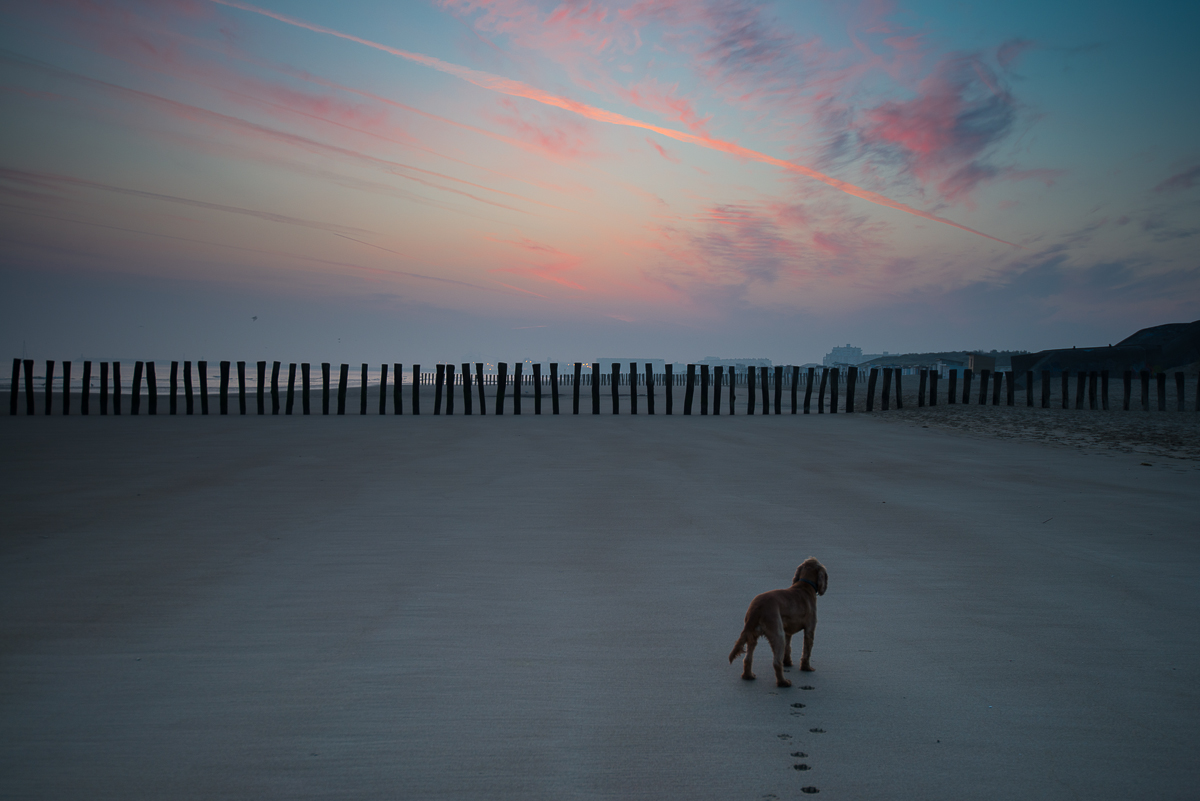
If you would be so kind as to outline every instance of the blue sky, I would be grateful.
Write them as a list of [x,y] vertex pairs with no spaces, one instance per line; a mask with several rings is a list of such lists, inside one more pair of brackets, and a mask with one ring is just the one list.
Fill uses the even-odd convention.
[[521,0],[376,3],[127,1],[0,4],[0,93],[5,123],[0,129],[0,286],[12,312],[0,318],[0,341],[35,358],[175,358],[376,361],[587,360],[608,354],[637,354],[683,361],[714,355],[762,356],[781,362],[813,361],[835,344],[854,343],[871,352],[973,348],[1041,348],[1108,343],[1147,325],[1200,319],[1200,148],[1196,139],[1200,71],[1189,35],[1200,20],[1192,7],[1080,3],[756,3],[739,0],[562,3]]

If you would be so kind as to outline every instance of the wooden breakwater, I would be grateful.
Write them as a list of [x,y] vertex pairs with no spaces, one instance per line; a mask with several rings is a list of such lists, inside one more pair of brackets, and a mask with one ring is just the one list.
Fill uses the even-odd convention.
[[[912,382],[916,381],[915,406],[921,408],[942,403],[1100,410],[1116,409],[1119,388],[1121,410],[1200,411],[1200,379],[1189,393],[1184,372],[1125,371],[1117,380],[1106,371],[1041,373],[951,371],[944,379],[934,370],[889,368],[766,366],[738,369],[724,365],[690,364],[678,373],[670,363],[658,374],[649,365],[614,363],[604,372],[598,363],[549,364],[544,374],[542,364],[498,364],[496,373],[484,372],[484,363],[438,364],[432,373],[410,365],[411,383],[403,384],[404,364],[383,364],[372,387],[365,362],[358,371],[357,389],[350,386],[350,364],[339,364],[335,383],[332,364],[322,362],[317,384],[311,363],[288,363],[285,380],[281,362],[258,361],[253,387],[248,382],[245,362],[218,362],[216,403],[219,415],[248,415],[251,397],[256,415],[311,415],[319,392],[320,414],[346,415],[351,394],[356,397],[358,414],[421,414],[424,395],[428,414],[466,414],[540,414],[580,413],[585,400],[588,414],[600,414],[606,405],[610,414],[763,415],[889,411],[913,402]],[[46,361],[42,376],[35,376],[34,361],[14,359],[9,394],[10,415],[29,415],[72,414],[72,398],[77,398],[78,414],[121,415],[125,408],[121,362],[83,362],[79,386],[72,389],[72,362]],[[210,415],[209,362],[171,362],[164,388],[155,361],[133,363],[127,413],[159,415],[161,390],[165,390],[166,415],[186,414]]]

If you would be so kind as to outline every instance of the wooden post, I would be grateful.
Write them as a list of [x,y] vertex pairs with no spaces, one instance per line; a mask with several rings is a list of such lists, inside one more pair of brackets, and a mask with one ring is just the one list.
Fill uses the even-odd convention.
[[1125,370],[1123,374],[1123,411],[1129,411],[1131,406],[1132,388],[1132,376],[1133,374],[1131,370]]
[[379,391],[379,408],[378,413],[381,417],[386,415],[387,388],[388,384],[388,367],[387,363],[381,363],[381,381]]
[[[147,361],[146,366],[147,394],[148,400],[148,413],[151,415],[157,415],[157,400],[158,402],[155,366],[154,361]],[[69,376],[70,363],[66,362],[64,366]]]
[[982,369],[980,372],[980,388],[978,400],[978,405],[986,405],[989,382],[991,375],[991,371],[987,369]]
[[582,379],[582,363],[577,362],[573,364],[574,369],[573,382],[573,414],[577,416],[580,412],[580,395]]
[[1006,406],[1015,406],[1015,372],[1011,369],[1005,373],[1006,401]]
[[[1182,372],[1175,372],[1175,378],[1177,401],[1177,412],[1185,412],[1185,374]],[[69,362],[65,364],[70,365]]]
[[559,387],[560,379],[558,373],[558,363],[552,362],[550,365],[550,383],[551,389],[552,415],[559,415],[560,411],[559,400]]
[[703,417],[708,415],[710,378],[709,365],[705,364],[700,366],[700,413]]
[[649,415],[655,415],[655,402],[654,379],[652,363],[645,363],[645,379],[647,390],[647,409]]
[[[228,415],[228,394],[230,371],[230,361],[221,361],[219,364],[220,375],[219,384],[219,407],[221,415]],[[152,363],[148,363],[148,374],[152,376]]]
[[[144,364],[140,361],[135,361],[130,410],[130,415],[136,415],[140,414],[142,377]],[[49,380],[53,364],[51,361],[47,375],[47,383],[49,388]],[[50,414],[49,401],[49,397],[48,395],[46,413]]]
[[[311,412],[310,401],[311,379],[311,368],[310,363],[301,363],[301,395],[302,415],[309,415]],[[243,380],[242,376],[244,363],[239,362],[239,383]],[[245,415],[244,396],[241,413]]]
[[1101,403],[1101,408],[1105,411],[1110,410],[1109,397],[1109,380],[1110,376],[1108,370],[1101,370],[1100,375]]
[[513,365],[513,371],[511,375],[511,381],[513,404],[513,414],[522,414],[522,397],[525,379],[523,372],[523,362],[515,362]]
[[1002,388],[1003,373],[997,370],[993,375],[992,405],[995,406],[999,405]]
[[933,407],[937,405],[937,384],[940,377],[939,371],[936,367],[930,370],[929,401],[929,406]]
[[[52,413],[53,379],[55,361],[47,359],[45,371],[44,400],[44,414],[48,416]],[[136,375],[140,380],[141,362],[137,362]],[[131,412],[136,414],[137,412]]]
[[[330,405],[331,363],[322,363],[322,385],[323,389],[322,398],[322,415],[330,415]],[[263,382],[263,371],[265,366],[265,362],[259,362],[259,414],[263,413],[262,391],[261,387]]]
[[1075,408],[1079,410],[1083,409],[1084,398],[1087,378],[1087,371],[1077,371],[1076,378],[1076,397]]
[[513,414],[517,415],[521,414],[521,402],[523,391],[523,362],[514,363],[513,380]]
[[782,415],[782,395],[784,379],[783,366],[779,365],[774,368],[774,379],[775,383],[774,394],[774,407],[776,415]]
[[338,387],[337,392],[337,415],[345,415],[346,400],[348,381],[348,364],[342,363],[340,366]]
[[272,415],[279,415],[280,411],[279,375],[281,366],[281,362],[275,360],[272,365],[271,382],[271,395]]
[[962,404],[965,405],[969,404],[971,386],[973,375],[972,369],[968,368],[963,370],[963,385]]
[[592,408],[592,414],[596,415],[600,414],[600,390],[601,382],[598,362],[594,362],[590,365],[592,369],[591,376]]
[[454,403],[454,379],[455,367],[453,363],[446,364],[446,415],[453,415]]
[[724,369],[722,365],[715,365],[713,368],[713,382],[712,415],[719,416],[721,412],[721,397],[723,389],[724,380]]
[[185,415],[192,415],[194,412],[194,407],[193,386],[191,365],[191,361],[184,361],[183,366],[184,387]]
[[[810,414],[812,393],[815,380],[815,368],[809,367],[806,374],[804,402],[803,405],[803,414]],[[872,373],[870,384],[870,390],[873,394],[874,380],[874,373]],[[870,396],[867,403],[871,402]]]
[[[100,399],[100,415],[108,415],[108,389],[109,363],[105,361],[100,363],[101,382]],[[26,366],[26,389],[28,394],[29,404],[29,413],[32,414],[32,389],[29,372],[30,368]],[[26,362],[26,365],[31,365],[31,362]]]
[[611,368],[610,382],[611,390],[612,414],[616,415],[619,414],[619,396],[620,374],[620,366],[618,362],[613,362]]
[[761,388],[760,390],[763,409],[762,414],[766,415],[770,414],[769,391],[769,368],[762,366],[759,368]]
[[[62,362],[62,416],[66,416],[71,414],[71,362]],[[150,415],[154,414],[154,396],[151,392],[150,411]],[[150,362],[151,367],[155,362]]]
[[197,370],[199,382],[199,395],[201,411],[202,415],[209,415],[209,403],[207,379],[207,361],[197,361]]
[[365,416],[367,412],[368,398],[368,365],[365,363],[361,363],[360,374],[360,416]]
[[1166,374],[1163,372],[1157,372],[1155,376],[1156,381],[1157,407],[1158,411],[1162,412],[1166,412]]
[[951,405],[956,403],[957,393],[957,384],[958,370],[952,369],[949,372],[947,404]]
[[541,366],[539,362],[532,365],[533,371],[534,397],[534,415],[541,415],[542,397],[542,385]]
[[674,381],[673,370],[673,363],[667,363],[664,367],[665,371],[664,376],[665,402],[666,406],[665,413],[670,416],[673,412],[673,385]]
[[821,373],[820,382],[818,390],[818,414],[825,414],[825,394],[828,381],[829,371],[829,367],[823,367]]
[[928,374],[928,368],[921,368],[919,374],[918,397],[918,408],[924,407],[925,403],[925,395],[927,386]]
[[903,372],[901,367],[894,368],[895,390],[894,394],[895,398],[895,405],[898,410],[903,408],[902,378]]
[[402,363],[393,363],[393,415],[401,415],[403,411]]
[[[10,416],[15,416],[18,412],[18,401],[20,384],[21,362],[20,358],[14,358],[13,363],[12,374],[10,382]],[[85,362],[85,373],[90,369],[90,362]]]
[[435,390],[434,409],[433,414],[437,416],[441,415],[443,388],[445,377],[445,364],[437,364],[435,367]]
[[847,368],[847,385],[845,409],[846,413],[851,413],[855,411],[855,391],[857,379],[857,366],[852,365]]
[[461,368],[463,395],[464,416],[473,414],[472,392],[471,363],[462,363]]
[[1044,369],[1041,373],[1041,408],[1047,409],[1050,408],[1051,386],[1051,371]]
[[495,405],[495,415],[503,415],[504,399],[507,383],[507,363],[498,363],[497,387]]
[[1150,375],[1149,371],[1144,370],[1140,371],[1141,387],[1141,402],[1142,410],[1148,412],[1150,409]]
[[[82,415],[90,415],[90,396],[91,364],[91,360],[85,360],[83,366],[83,373],[81,390],[80,409]],[[11,392],[13,399],[11,406],[11,410],[12,414],[16,414],[16,404],[15,400],[17,393],[17,380],[19,377],[19,370],[14,367],[14,380],[12,386]]]
[[692,415],[692,408],[694,396],[694,387],[696,375],[696,364],[688,364],[686,370],[686,380],[684,406],[684,416]]
[[[26,400],[26,415],[31,416],[35,414],[35,401],[33,379],[34,360],[24,360],[23,365],[25,383],[24,381]],[[106,407],[102,413],[106,413]]]
[[834,366],[830,371],[830,414],[837,413],[839,404],[840,386],[840,368]]
[[883,380],[881,396],[881,411],[888,411],[890,402],[890,393],[892,378],[893,368],[889,367],[883,367]]
[[1069,370],[1063,370],[1060,377],[1061,393],[1061,409],[1069,409]]
[[484,373],[483,374],[484,363],[475,363],[477,391],[480,408],[480,416],[486,416],[485,390]]
[[747,410],[747,415],[754,415],[756,406],[756,368],[752,365],[748,365],[746,372],[746,377],[748,393]]
[[[791,414],[795,415],[798,411],[798,392],[800,381],[800,367],[797,365],[793,365],[791,375]],[[853,384],[847,389],[852,397],[854,390]]]
[[[257,361],[257,372],[256,396],[257,404],[257,411],[258,415],[265,415],[266,367],[266,361]],[[328,366],[326,363],[326,406],[325,413],[328,414]]]
[[411,415],[420,415],[420,384],[421,376],[419,363],[412,366]]
[[1098,410],[1098,400],[1097,396],[1098,382],[1098,371],[1091,371],[1088,376],[1088,398],[1090,410]]
[[295,385],[297,370],[297,363],[289,363],[288,379],[286,395],[285,414],[290,416],[294,414]]
[[[243,416],[247,414],[246,397],[246,390],[245,361],[237,361],[238,388],[239,408],[239,414]],[[307,396],[304,401],[307,405]]]
[[726,377],[728,385],[728,403],[729,409],[727,415],[735,415],[736,389],[736,366],[731,365],[726,372]]
[[114,415],[121,415],[121,400],[122,390],[120,372],[120,367],[121,363],[115,360],[112,364],[112,379],[113,383],[112,390],[112,406]]
[[1030,408],[1034,407],[1033,395],[1034,375],[1032,370],[1026,370],[1026,406]]
[[631,362],[629,366],[629,376],[630,400],[631,414],[638,414],[638,382],[639,374],[637,362]]

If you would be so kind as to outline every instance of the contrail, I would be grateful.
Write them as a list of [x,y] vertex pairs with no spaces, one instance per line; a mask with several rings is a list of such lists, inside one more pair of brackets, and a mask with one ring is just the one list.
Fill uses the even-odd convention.
[[1020,246],[910,206],[804,166],[710,136],[695,135],[666,128],[547,93],[522,82],[471,69],[422,54],[399,49],[235,0],[210,0],[215,3],[268,17],[293,26],[355,42],[457,77],[479,87],[510,96],[526,98],[543,104],[560,108],[596,121],[648,130],[673,139],[771,165],[824,183],[840,191],[866,201],[960,229],[1014,247]]

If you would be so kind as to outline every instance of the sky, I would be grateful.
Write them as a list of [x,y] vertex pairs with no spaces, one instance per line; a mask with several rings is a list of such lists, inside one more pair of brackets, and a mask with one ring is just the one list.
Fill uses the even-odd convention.
[[391,2],[242,0],[4,0],[0,5],[0,339],[12,357],[49,358],[423,362],[742,357],[804,364],[847,342],[870,352],[1045,348],[1109,344],[1145,326],[1200,319],[1200,61],[1193,40],[1200,13],[1195,5],[1086,2],[751,2],[747,0],[395,0]]

